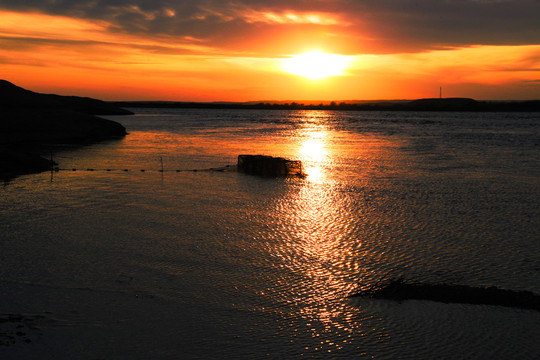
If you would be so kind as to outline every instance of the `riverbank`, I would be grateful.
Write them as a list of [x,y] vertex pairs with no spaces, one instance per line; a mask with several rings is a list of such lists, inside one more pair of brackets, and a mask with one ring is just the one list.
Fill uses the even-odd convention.
[[127,134],[126,129],[119,123],[101,118],[95,115],[129,115],[131,112],[96,99],[35,93],[17,86],[5,80],[0,80],[0,178],[9,179],[19,175],[49,170],[54,165],[49,158],[42,157],[59,144],[77,146],[113,138],[121,138]]

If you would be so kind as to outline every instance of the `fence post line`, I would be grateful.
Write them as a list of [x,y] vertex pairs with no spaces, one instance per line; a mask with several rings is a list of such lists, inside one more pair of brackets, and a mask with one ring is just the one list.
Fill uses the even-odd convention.
[[163,159],[160,155],[161,169],[161,176],[163,182],[164,179],[164,172]]
[[53,182],[54,168],[53,154],[51,150],[50,153],[50,169],[51,175],[50,180],[51,184]]

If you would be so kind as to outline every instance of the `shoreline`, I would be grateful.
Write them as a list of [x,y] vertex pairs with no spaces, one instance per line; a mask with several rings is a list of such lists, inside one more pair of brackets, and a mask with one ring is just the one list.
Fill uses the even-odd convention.
[[112,138],[121,138],[128,134],[125,127],[114,121],[101,118],[95,115],[127,115],[133,113],[96,99],[35,93],[17,86],[4,80],[0,80],[0,179],[7,181],[20,175],[40,172],[50,170],[56,163],[41,156],[60,144],[66,144],[72,146],[80,146]]
[[137,108],[168,108],[191,109],[226,109],[263,110],[321,110],[344,111],[419,111],[452,112],[540,112],[540,100],[508,101],[479,101],[468,98],[433,98],[428,99],[362,102],[328,102],[316,104],[308,104],[293,102],[187,102],[165,101],[114,101],[110,103],[120,107]]

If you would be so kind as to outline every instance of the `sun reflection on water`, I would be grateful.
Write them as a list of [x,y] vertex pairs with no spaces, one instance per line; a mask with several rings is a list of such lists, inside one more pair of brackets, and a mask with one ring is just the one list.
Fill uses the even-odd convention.
[[[358,269],[358,264],[352,263],[350,254],[354,252],[355,242],[349,239],[352,229],[350,225],[357,220],[350,211],[351,200],[347,193],[340,191],[340,186],[331,169],[335,166],[335,139],[339,136],[329,123],[329,117],[334,116],[331,112],[313,111],[303,113],[300,127],[297,131],[298,144],[296,158],[302,161],[303,167],[308,176],[304,182],[281,203],[278,212],[282,228],[285,232],[278,252],[284,266],[302,279],[291,289],[294,293],[292,297],[300,310],[296,315],[311,323],[310,332],[314,338],[323,337],[325,333],[350,333],[349,327],[339,322],[346,310],[343,306],[336,303],[349,293],[352,285],[349,279],[350,269]],[[338,349],[337,344],[320,344],[327,349]]]
[[330,114],[324,112],[310,111],[304,113],[304,127],[300,130],[298,135],[302,139],[299,147],[298,156],[303,164],[304,170],[308,176],[309,182],[321,182],[325,177],[325,168],[331,161],[331,149],[329,145],[331,138],[331,132],[326,123]]
[[[294,158],[301,160],[307,176],[306,180],[298,183],[279,206],[281,238],[276,250],[282,261],[282,265],[293,276],[282,279],[278,288],[290,288],[289,299],[294,299],[293,303],[285,301],[296,308],[294,316],[300,321],[311,324],[307,329],[313,339],[323,340],[312,350],[333,352],[340,349],[340,342],[346,343],[351,335],[363,332],[363,313],[346,301],[347,296],[358,290],[361,281],[371,277],[370,262],[380,262],[377,258],[381,254],[364,244],[373,224],[385,221],[377,211],[373,211],[373,203],[364,201],[370,196],[363,192],[364,186],[382,176],[388,176],[392,166],[383,168],[387,171],[382,175],[380,168],[374,168],[372,164],[397,164],[393,150],[397,145],[382,137],[353,135],[336,127],[336,113],[321,111],[303,112],[294,137],[297,141]],[[358,184],[358,188],[347,184]]]
[[309,181],[321,181],[324,175],[322,167],[327,155],[326,149],[323,140],[317,137],[309,137],[303,144],[300,150],[300,154],[304,165],[304,170],[309,177]]
[[[232,156],[240,153],[280,156],[301,161],[308,178],[272,182],[260,180],[272,190],[279,184],[279,189],[286,189],[285,196],[275,197],[275,207],[265,208],[257,215],[250,213],[249,217],[255,220],[259,214],[264,220],[264,241],[272,259],[272,265],[280,268],[278,277],[270,276],[261,294],[277,306],[265,305],[264,311],[276,311],[289,321],[293,319],[301,324],[311,323],[306,329],[313,339],[346,339],[353,332],[358,332],[357,312],[344,299],[358,287],[358,274],[365,273],[365,259],[375,256],[373,252],[362,245],[363,224],[369,219],[377,221],[363,204],[358,204],[358,196],[344,185],[354,176],[354,181],[369,181],[369,170],[372,162],[378,164],[389,155],[382,150],[390,146],[377,137],[352,135],[336,127],[336,117],[341,115],[327,111],[296,111],[290,113],[290,126],[283,129],[278,136],[266,136],[266,131],[242,133],[238,138],[224,140],[220,134],[213,132],[202,135],[188,133],[175,138],[179,154],[186,148],[203,153],[218,153]],[[316,348],[334,351],[340,346],[332,341],[318,344]],[[357,159],[354,170],[347,165],[347,159]],[[363,165],[363,170],[359,174],[357,164]],[[147,142],[155,143],[157,139],[149,138]],[[248,179],[250,183],[258,179]]]

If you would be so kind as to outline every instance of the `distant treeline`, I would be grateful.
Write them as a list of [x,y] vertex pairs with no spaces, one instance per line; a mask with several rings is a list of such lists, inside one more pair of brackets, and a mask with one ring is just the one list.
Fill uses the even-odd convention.
[[272,109],[281,110],[331,110],[354,111],[461,111],[490,112],[540,112],[540,100],[518,101],[477,101],[473,99],[465,98],[436,98],[434,99],[423,99],[407,101],[388,101],[356,103],[352,102],[335,102],[315,104],[306,104],[294,102],[286,103],[279,103],[261,102],[257,103],[229,102],[184,102],[144,101],[132,101],[114,102],[115,106],[133,108],[193,108],[216,109],[263,109],[268,110]]

